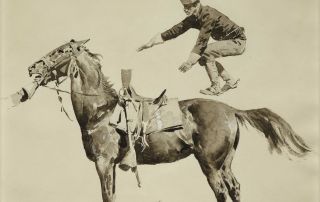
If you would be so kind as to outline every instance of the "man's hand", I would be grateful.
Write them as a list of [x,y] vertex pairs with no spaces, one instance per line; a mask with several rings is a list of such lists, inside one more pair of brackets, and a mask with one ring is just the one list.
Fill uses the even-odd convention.
[[139,47],[137,50],[139,52],[145,49],[151,48],[153,45],[152,41],[150,40],[149,42]]
[[191,69],[192,67],[191,63],[187,62],[184,62],[179,68],[180,71],[184,73]]
[[191,69],[193,65],[197,63],[197,62],[201,56],[195,53],[191,52],[187,61],[182,64],[179,68],[180,71],[184,73]]
[[150,41],[145,44],[141,46],[137,49],[138,52],[142,51],[142,50],[150,48],[155,45],[160,44],[164,42],[161,36],[161,34],[158,34],[156,35],[149,40]]

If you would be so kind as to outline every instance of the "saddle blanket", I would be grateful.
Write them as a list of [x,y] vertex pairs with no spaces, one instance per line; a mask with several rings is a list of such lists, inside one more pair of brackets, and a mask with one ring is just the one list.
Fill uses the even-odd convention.
[[[136,102],[132,101],[127,103],[126,109],[118,105],[117,106],[111,118],[110,123],[120,130],[127,131],[134,133],[138,128],[142,128],[142,132],[146,135],[157,132],[172,130],[182,129],[182,113],[179,106],[177,98],[168,99],[166,103],[161,105],[155,105],[149,102]],[[127,114],[127,120],[125,119]],[[126,123],[128,120],[128,126]]]

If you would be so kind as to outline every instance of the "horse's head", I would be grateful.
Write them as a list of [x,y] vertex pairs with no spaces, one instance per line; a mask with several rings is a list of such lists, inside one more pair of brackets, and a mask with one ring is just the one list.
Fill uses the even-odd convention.
[[[55,49],[30,66],[28,69],[30,77],[33,77],[33,82],[26,86],[16,93],[11,96],[12,106],[14,106],[31,98],[39,86],[45,86],[48,82],[55,81],[57,85],[62,82],[58,78],[71,76],[71,95],[73,99],[86,99],[88,103],[94,103],[97,105],[107,105],[113,107],[117,103],[118,95],[101,71],[100,56],[101,55],[90,52],[84,45],[89,39],[88,40],[78,41],[73,40]],[[82,103],[82,100],[78,102]],[[75,100],[74,104],[77,103]]]
[[73,40],[57,48],[50,52],[39,60],[33,64],[28,68],[29,76],[34,76],[41,81],[40,85],[46,85],[48,82],[56,80],[63,76],[67,76],[68,70],[72,57],[78,55],[86,49],[84,45],[90,39],[86,39],[88,40],[78,41]]

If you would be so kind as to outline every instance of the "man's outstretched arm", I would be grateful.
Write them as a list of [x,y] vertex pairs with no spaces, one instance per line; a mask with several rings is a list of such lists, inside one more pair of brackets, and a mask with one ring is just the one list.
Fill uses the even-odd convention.
[[138,52],[148,48],[150,48],[156,45],[164,43],[164,41],[170,40],[184,33],[189,29],[192,27],[192,23],[193,23],[191,18],[187,17],[181,22],[177,24],[171,28],[164,32],[160,34],[160,33],[151,38],[148,42],[144,44],[137,49]]
[[204,22],[205,22],[202,26],[199,33],[197,41],[188,58],[187,61],[182,64],[179,68],[180,71],[184,73],[192,68],[193,65],[197,63],[204,51],[207,46],[213,27],[212,27],[214,19],[212,14],[211,13],[207,13],[204,17]]
[[164,39],[163,41],[162,37],[160,33],[158,34],[153,37],[146,43],[139,47],[137,50],[139,52],[145,49],[147,49],[159,44],[164,43]]

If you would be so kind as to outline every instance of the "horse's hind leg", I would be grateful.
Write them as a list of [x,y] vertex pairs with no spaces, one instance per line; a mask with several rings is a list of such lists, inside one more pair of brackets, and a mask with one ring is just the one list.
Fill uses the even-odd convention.
[[232,149],[228,155],[221,170],[222,177],[227,187],[229,194],[229,195],[233,201],[234,202],[240,202],[240,185],[238,181],[236,179],[231,169],[231,164],[237,147],[239,140],[239,135],[240,135],[239,131],[239,127],[238,126],[236,134],[236,138]]
[[218,202],[226,202],[227,198],[227,189],[222,178],[221,173],[219,170],[211,170],[209,174],[207,175],[207,179],[210,186],[214,192]]
[[203,171],[207,178],[207,180],[212,190],[213,190],[217,200],[217,202],[226,202],[227,198],[227,195],[228,191],[226,186],[224,182],[221,174],[221,170],[219,170],[212,168],[203,168],[203,165],[200,164],[201,167]]
[[227,158],[221,170],[222,177],[225,184],[228,190],[229,194],[233,202],[240,202],[240,185],[238,181],[236,179],[231,169],[231,164],[235,151],[235,149],[233,149]]
[[222,176],[222,168],[235,143],[237,127],[237,122],[232,109],[225,106],[221,106],[215,103],[211,103],[204,101],[193,106],[195,108],[190,108],[195,122],[197,125],[196,133],[192,136],[194,144],[194,154],[198,161],[203,172],[206,176],[210,186],[214,192],[218,202],[224,202],[227,200],[228,192],[227,187]]
[[211,147],[204,145],[206,147],[196,146],[198,147],[195,152],[195,156],[197,159],[203,172],[204,173],[211,188],[214,192],[215,195],[218,202],[226,202],[227,198],[228,192],[227,188],[222,177],[221,168],[230,148],[227,147],[229,146],[223,144],[221,145],[217,144]]

